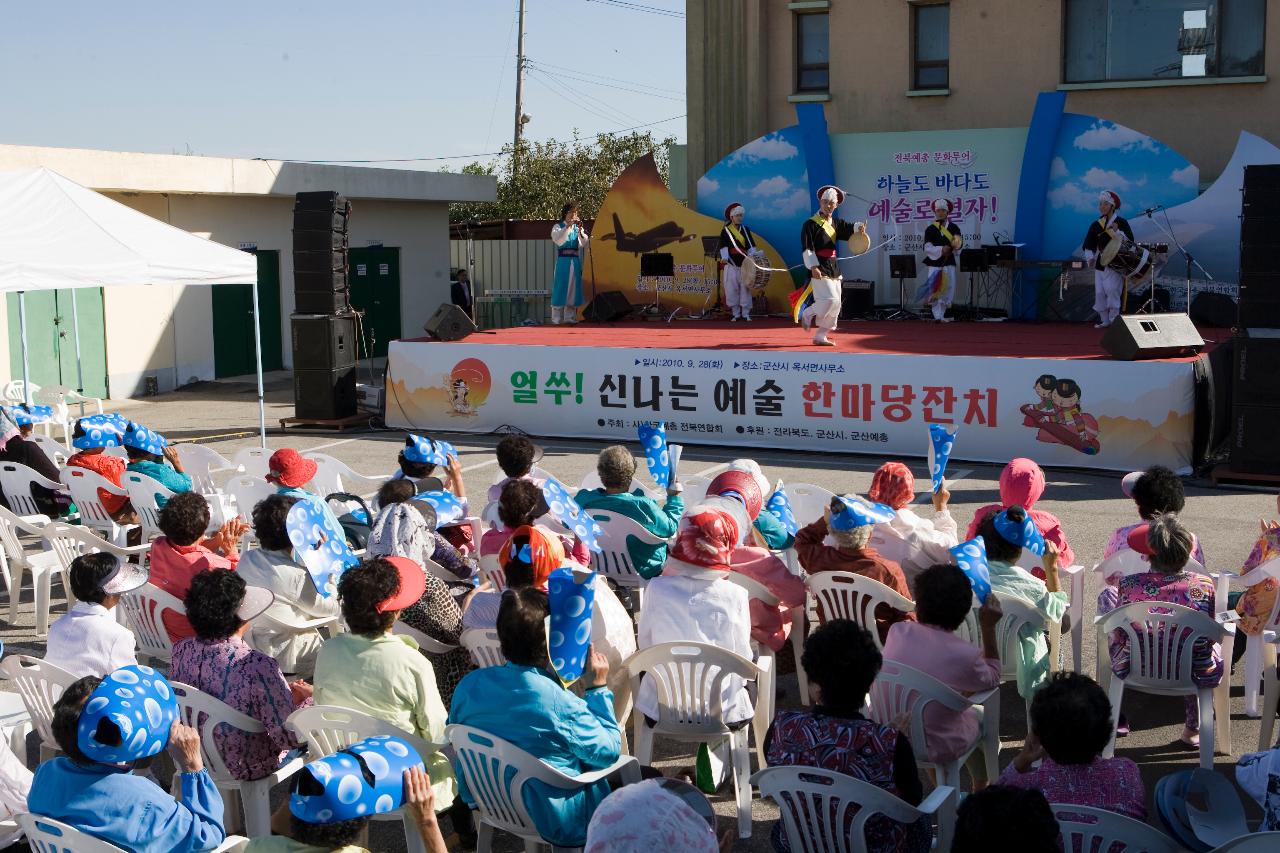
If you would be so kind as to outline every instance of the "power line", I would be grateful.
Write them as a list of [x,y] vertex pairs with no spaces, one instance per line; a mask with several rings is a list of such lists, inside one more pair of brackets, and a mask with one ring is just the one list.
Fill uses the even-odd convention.
[[[614,78],[602,75],[595,74],[596,79],[626,84],[682,96],[686,93],[682,90],[668,89],[630,80],[619,78]],[[537,63],[547,69],[576,73],[586,73],[582,69],[555,65],[538,59]]]
[[585,0],[591,2],[612,6],[630,11],[640,12],[676,18],[684,18],[685,14],[679,11],[622,0]]
[[560,84],[555,83],[554,79],[547,76],[542,72],[535,72],[535,76],[529,79],[537,81],[548,90],[582,110],[608,122],[612,125],[619,125],[624,122],[617,117],[608,115],[587,104],[560,88]]
[[[471,154],[455,155],[432,157],[394,158],[360,159],[329,159],[307,160],[284,158],[283,162],[306,164],[362,164],[385,163],[431,162],[447,160],[476,158],[501,155],[502,151],[494,151]],[[269,158],[252,158],[261,161]]]
[[507,65],[510,59],[510,48],[516,25],[518,19],[517,15],[513,15],[506,43],[507,49],[503,55],[503,64],[498,79],[497,89],[495,93],[485,141],[486,147],[490,144],[494,119],[506,72]]
[[596,104],[598,108],[605,112],[621,117],[616,123],[621,124],[640,120],[612,104],[577,89],[560,77],[549,73],[541,69],[531,66],[529,71],[536,73],[552,82],[575,98]]
[[[562,78],[581,83],[585,83],[619,91],[627,92],[655,98],[680,102],[685,100],[683,96],[666,95],[634,88],[630,88],[607,83],[569,71],[557,71],[553,72],[544,66],[543,73],[553,73],[558,80]],[[533,61],[529,60],[530,66],[534,68]]]

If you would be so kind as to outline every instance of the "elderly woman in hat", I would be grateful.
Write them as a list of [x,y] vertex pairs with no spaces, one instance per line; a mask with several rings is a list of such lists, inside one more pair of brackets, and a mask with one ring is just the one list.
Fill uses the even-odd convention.
[[951,322],[945,315],[953,300],[957,264],[956,255],[963,243],[963,238],[960,228],[947,221],[953,210],[953,203],[947,198],[937,198],[932,204],[935,220],[925,229],[923,250],[925,255],[924,264],[929,271],[915,296],[924,303],[930,306],[934,319],[939,322]]
[[950,494],[944,481],[939,491],[932,495],[934,515],[931,519],[922,517],[909,507],[915,499],[914,477],[910,469],[902,462],[892,461],[883,464],[875,473],[867,496],[870,501],[887,505],[896,513],[889,521],[876,525],[871,536],[870,544],[883,558],[900,566],[909,587],[913,587],[915,577],[933,564],[951,560],[949,549],[958,544],[958,525],[948,509]]
[[[8,462],[27,466],[46,479],[56,483],[60,482],[60,473],[58,467],[36,442],[30,440],[34,426],[42,416],[32,410],[40,408],[17,403],[4,409],[0,419],[1,424],[6,418],[13,423],[6,431],[16,428],[18,432],[5,441],[0,449],[0,462]],[[31,495],[42,514],[55,518],[65,514],[69,507],[70,500],[65,493],[33,483],[31,487]],[[11,507],[3,495],[0,500],[6,508]]]
[[[129,423],[114,415],[98,415],[79,419],[73,431],[72,444],[77,451],[66,462],[67,467],[80,467],[97,473],[116,486],[121,486],[121,478],[126,468],[125,460],[104,453],[107,448],[122,446],[124,433]],[[99,489],[97,494],[104,508],[116,523],[124,525],[138,525],[138,516],[126,495],[118,495]],[[131,531],[129,545],[140,544],[140,531]]]
[[742,280],[740,268],[744,260],[755,248],[754,235],[744,223],[745,210],[740,203],[734,202],[727,206],[724,213],[725,221],[719,236],[719,254],[723,267],[724,297],[732,315],[731,321],[751,321],[752,293],[748,282]]
[[[165,437],[136,422],[131,422],[123,437],[123,441],[129,461],[126,470],[150,477],[175,494],[192,491],[192,478],[184,472],[181,460],[174,447],[170,446]],[[157,494],[157,506],[163,508],[168,498]]]
[[265,478],[268,482],[277,486],[277,494],[290,496],[300,499],[311,499],[320,502],[335,531],[343,529],[324,496],[309,491],[305,488],[315,476],[318,469],[317,463],[292,448],[283,448],[274,452],[268,462],[269,471]]
[[[911,594],[901,568],[877,552],[869,543],[875,526],[893,518],[893,510],[882,504],[870,502],[855,495],[833,497],[822,518],[797,531],[795,547],[802,567],[810,574],[838,571],[861,575],[881,583],[910,600]],[[882,642],[893,623],[913,619],[912,614],[899,612],[882,603],[876,610],[876,621]],[[824,544],[829,534],[835,545]]]
[[69,584],[76,603],[50,626],[44,660],[78,677],[91,675],[102,677],[123,666],[136,664],[136,640],[131,630],[118,621],[114,609],[122,595],[140,587],[148,581],[147,570],[135,564],[121,561],[111,553],[100,552],[81,555],[72,561],[69,570]]

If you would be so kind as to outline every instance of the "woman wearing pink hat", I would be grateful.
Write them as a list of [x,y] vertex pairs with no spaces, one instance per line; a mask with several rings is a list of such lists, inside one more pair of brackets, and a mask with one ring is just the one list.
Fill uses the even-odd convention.
[[1107,190],[1100,193],[1098,205],[1100,217],[1091,223],[1082,246],[1086,262],[1094,265],[1095,295],[1094,309],[1100,318],[1096,328],[1108,328],[1120,314],[1124,279],[1120,273],[1103,265],[1100,258],[1102,252],[1113,240],[1126,238],[1130,241],[1134,240],[1133,232],[1128,222],[1117,214],[1122,202],[1115,192]]
[[731,321],[751,321],[752,292],[740,276],[740,268],[747,255],[755,248],[754,235],[743,222],[745,213],[743,206],[737,201],[727,206],[724,211],[725,223],[719,235],[719,253],[723,266],[723,278],[725,301],[732,315]]

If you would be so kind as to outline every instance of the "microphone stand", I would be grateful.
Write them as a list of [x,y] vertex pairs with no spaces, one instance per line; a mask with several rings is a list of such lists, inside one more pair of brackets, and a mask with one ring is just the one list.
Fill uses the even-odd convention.
[[[1185,288],[1186,300],[1184,311],[1189,317],[1191,304],[1191,270],[1193,265],[1210,281],[1216,281],[1213,277],[1195,258],[1178,239],[1170,223],[1168,228],[1157,220],[1151,215],[1158,209],[1165,213],[1165,219],[1168,220],[1167,212],[1163,206],[1146,210],[1144,215],[1159,228],[1168,238],[1185,260]],[[1154,299],[1154,271],[1153,269],[1152,284],[1152,296]]]

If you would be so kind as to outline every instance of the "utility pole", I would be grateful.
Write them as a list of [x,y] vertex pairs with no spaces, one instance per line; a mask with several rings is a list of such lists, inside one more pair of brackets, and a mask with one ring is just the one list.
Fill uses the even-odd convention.
[[525,0],[519,0],[518,7],[518,31],[517,48],[514,133],[512,163],[512,173],[513,177],[517,174],[519,165],[523,126],[525,122],[523,111],[523,84],[524,70]]

